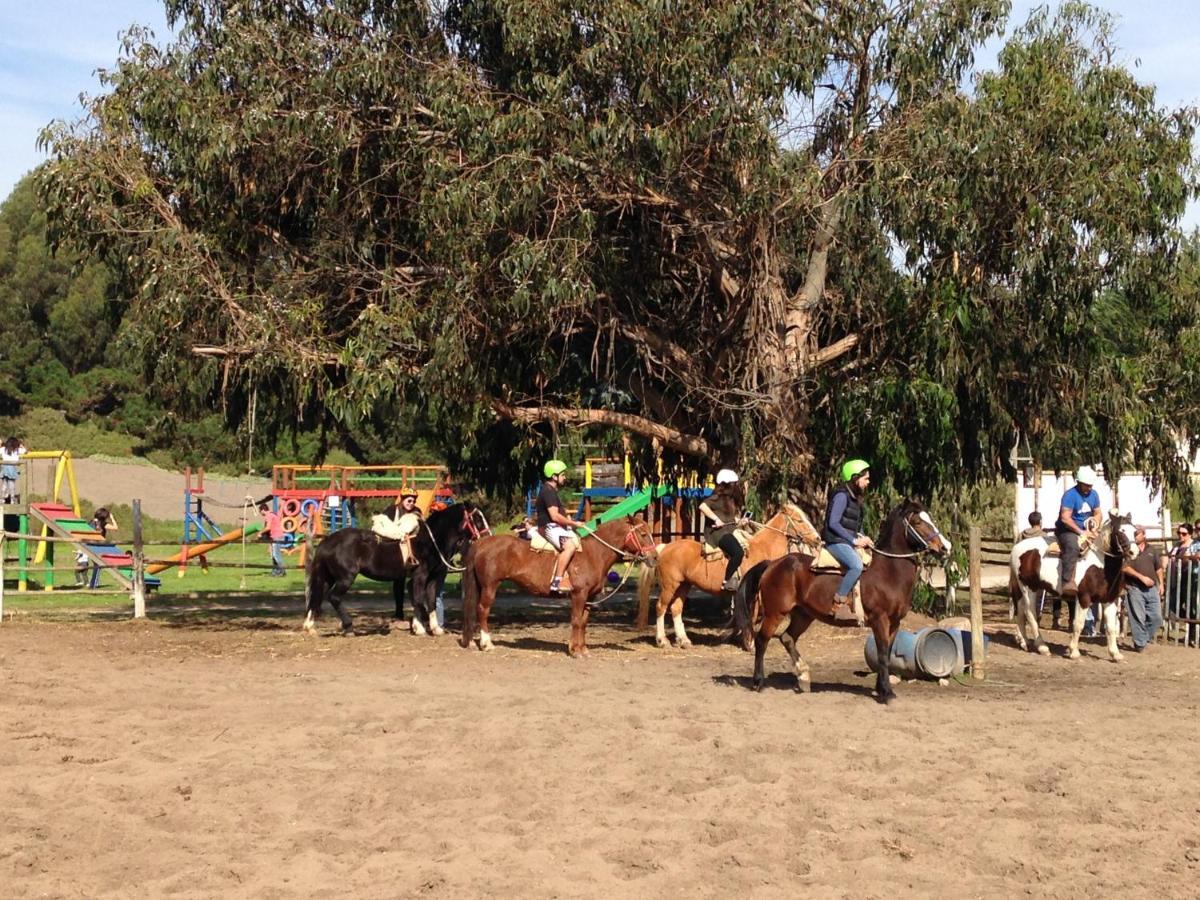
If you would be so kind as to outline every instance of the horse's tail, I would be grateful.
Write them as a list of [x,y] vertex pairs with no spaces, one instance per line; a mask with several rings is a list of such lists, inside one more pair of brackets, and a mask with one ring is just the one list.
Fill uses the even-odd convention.
[[305,629],[311,629],[316,619],[320,614],[324,594],[323,587],[317,583],[319,567],[315,563],[315,550],[311,543],[310,537],[306,535],[306,545],[304,549],[305,567],[305,606],[306,612],[304,625]]
[[651,566],[642,564],[637,587],[637,610],[636,627],[640,629],[646,627],[648,623],[649,602],[652,591],[659,584],[658,565]]
[[751,604],[758,591],[760,579],[770,563],[769,561],[762,561],[753,566],[743,577],[734,595],[734,610],[735,632],[739,636],[742,649],[749,651],[753,645],[753,628],[751,612]]
[[477,545],[473,542],[468,548],[463,558],[463,570],[461,583],[463,624],[461,637],[459,642],[462,647],[469,647],[474,637],[476,627],[479,590],[478,581],[474,563]]

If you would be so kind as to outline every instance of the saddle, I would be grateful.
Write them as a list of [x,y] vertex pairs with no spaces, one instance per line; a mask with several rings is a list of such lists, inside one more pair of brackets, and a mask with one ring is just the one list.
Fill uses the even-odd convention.
[[396,520],[384,514],[373,515],[371,531],[379,538],[386,541],[399,543],[405,568],[415,568],[416,562],[411,545],[412,537],[419,525],[419,518],[410,513],[402,516]]
[[[819,552],[810,567],[813,572],[827,573],[836,573],[844,571],[844,567],[830,554],[825,544],[821,544]],[[866,548],[855,548],[865,568],[871,564],[872,556],[871,551]]]
[[[530,536],[528,541],[529,547],[533,552],[557,554],[559,551],[540,533],[535,529],[530,531]],[[581,548],[581,544],[577,535],[573,535],[569,540],[573,541],[576,545],[577,550]]]

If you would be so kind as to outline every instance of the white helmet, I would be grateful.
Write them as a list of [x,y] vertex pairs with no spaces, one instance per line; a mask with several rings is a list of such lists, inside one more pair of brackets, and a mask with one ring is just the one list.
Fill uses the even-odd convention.
[[1098,480],[1097,472],[1090,466],[1085,465],[1080,467],[1075,471],[1075,482],[1091,486],[1096,484]]
[[738,474],[732,469],[725,468],[718,471],[715,477],[716,484],[737,483],[739,480]]

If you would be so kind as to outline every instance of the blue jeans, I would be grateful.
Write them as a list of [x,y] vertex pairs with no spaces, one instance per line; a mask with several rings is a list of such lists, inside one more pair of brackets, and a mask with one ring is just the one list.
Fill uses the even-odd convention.
[[445,590],[444,585],[438,590],[435,601],[435,613],[438,626],[444,628],[445,623],[444,604],[444,594]]
[[831,555],[847,570],[841,580],[837,593],[841,596],[846,596],[850,593],[861,576],[863,571],[863,563],[856,549],[849,544],[841,543],[826,544]]
[[270,549],[272,564],[277,569],[282,569],[284,568],[281,554],[280,543],[272,541],[270,544]]
[[1140,649],[1153,641],[1163,623],[1161,612],[1159,592],[1157,586],[1145,587],[1130,584],[1127,588],[1127,606],[1132,636],[1135,647]]

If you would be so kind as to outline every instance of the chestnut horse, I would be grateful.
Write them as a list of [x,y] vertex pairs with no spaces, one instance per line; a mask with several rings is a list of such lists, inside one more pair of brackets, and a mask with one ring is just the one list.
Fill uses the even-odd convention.
[[[1078,590],[1076,597],[1067,599],[1075,602],[1070,639],[1064,655],[1071,659],[1080,658],[1078,644],[1088,608],[1097,603],[1097,621],[1104,620],[1109,657],[1114,661],[1123,659],[1117,644],[1118,627],[1117,612],[1123,584],[1122,567],[1138,553],[1131,519],[1114,510],[1087,552],[1082,554],[1075,574]],[[1028,649],[1027,628],[1039,654],[1048,655],[1050,651],[1041,636],[1038,625],[1036,597],[1044,591],[1056,595],[1058,584],[1058,560],[1047,556],[1047,543],[1044,538],[1034,537],[1017,542],[1010,554],[1010,590],[1013,595],[1017,624],[1017,643],[1023,651]]]
[[[764,682],[764,654],[770,638],[777,635],[791,657],[800,693],[811,690],[810,668],[797,651],[796,640],[817,620],[836,626],[853,625],[853,621],[834,620],[831,602],[842,575],[840,571],[815,573],[809,568],[814,558],[803,554],[791,554],[775,561],[759,563],[747,573],[735,595],[735,619],[745,642],[751,633],[751,601],[756,595],[761,605],[762,621],[755,638],[754,690],[761,690]],[[921,554],[928,551],[944,558],[952,547],[920,503],[908,499],[893,510],[883,524],[871,564],[867,566],[859,582],[866,619],[875,636],[880,664],[876,682],[876,697],[885,704],[895,697],[890,681],[888,666],[892,643],[901,621],[910,609]]]
[[[670,542],[659,550],[657,566],[643,569],[638,584],[639,611],[647,608],[650,593],[657,582],[660,586],[657,604],[656,645],[661,648],[670,647],[665,628],[665,616],[669,607],[672,616],[677,648],[686,650],[692,646],[684,628],[683,608],[691,586],[715,595],[720,595],[726,563],[725,557],[719,553],[710,559],[705,556],[705,546],[701,541],[685,539]],[[820,542],[820,536],[802,511],[793,504],[785,504],[779,512],[758,528],[749,541],[740,571],[743,575],[755,564],[764,560],[774,560],[786,554]]]
[[[464,559],[463,588],[463,627],[460,644],[467,648],[474,638],[478,622],[479,649],[486,651],[493,649],[489,626],[489,613],[501,581],[514,581],[527,594],[550,597],[549,587],[556,557],[556,553],[533,551],[528,542],[509,534],[485,537],[473,544]],[[652,564],[656,557],[655,545],[648,526],[639,516],[614,519],[597,527],[594,533],[581,537],[581,548],[572,559],[567,572],[571,585],[571,635],[568,649],[572,657],[587,657],[586,626],[589,614],[588,603],[600,592],[613,565],[624,555]]]

